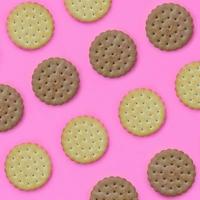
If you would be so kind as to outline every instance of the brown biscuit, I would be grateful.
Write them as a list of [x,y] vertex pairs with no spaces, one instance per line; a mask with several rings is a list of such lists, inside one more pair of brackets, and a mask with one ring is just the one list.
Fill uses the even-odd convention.
[[195,179],[195,167],[192,160],[190,159],[188,155],[187,155],[181,151],[176,150],[172,149],[168,149],[168,150],[161,151],[160,153],[156,154],[152,160],[151,161],[148,167],[148,178],[152,187],[154,188],[154,190],[165,196],[176,196],[181,194],[187,191],[192,185]]
[[0,130],[1,132],[6,131],[12,128],[17,125],[17,124],[20,120],[22,117],[24,108],[23,103],[23,101],[19,93],[13,88],[7,85],[0,84]]
[[46,103],[46,104],[57,105],[63,104],[70,100],[77,92],[79,87],[79,76],[77,71],[73,64],[66,60],[62,58],[50,58],[47,60],[45,60],[40,64],[38,66],[35,70],[32,77],[32,86],[36,96],[42,101]]
[[182,47],[188,42],[192,35],[193,31],[193,20],[190,14],[186,9],[179,5],[171,3],[166,3],[168,4],[163,4],[156,7],[151,13],[148,17],[146,24],[146,32],[149,39],[152,44],[159,49],[169,51],[177,49]]
[[108,177],[110,178],[105,178],[97,183],[95,187],[93,189],[91,193],[90,200],[132,200],[138,200],[138,194],[135,188],[130,182],[123,178],[117,177]]
[[136,46],[133,40],[126,34],[120,31],[114,30],[110,31],[107,31],[103,33],[96,37],[94,41],[92,43],[90,49],[89,58],[90,56],[90,62],[94,69],[100,74],[106,77],[114,78],[117,77],[124,75],[131,70],[131,69],[134,65],[136,61],[137,52],[136,50]]

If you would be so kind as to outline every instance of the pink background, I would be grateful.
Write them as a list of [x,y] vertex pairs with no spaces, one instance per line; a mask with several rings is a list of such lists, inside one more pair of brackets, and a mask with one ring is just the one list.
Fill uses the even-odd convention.
[[[190,62],[199,60],[200,40],[200,16],[198,0],[181,0],[173,1],[183,5],[190,11],[194,19],[195,30],[192,40],[181,50],[166,53],[154,48],[148,40],[145,34],[145,23],[148,13],[158,4],[169,1],[159,0],[113,0],[112,8],[106,17],[96,23],[86,24],[75,21],[66,11],[63,4],[63,0],[36,0],[46,6],[51,12],[55,21],[55,35],[48,45],[41,49],[32,52],[21,50],[11,43],[6,32],[6,18],[11,9],[23,0],[1,0],[0,13],[0,82],[9,84],[17,89],[23,97],[25,106],[25,113],[22,121],[17,127],[8,132],[0,134],[0,199],[11,200],[64,200],[68,199],[75,200],[89,200],[90,192],[97,181],[107,176],[121,176],[126,178],[134,184],[139,194],[139,200],[164,200],[169,198],[161,196],[152,189],[148,183],[146,173],[149,160],[160,150],[168,148],[177,148],[183,150],[190,155],[197,167],[197,175],[196,180],[192,188],[182,196],[173,198],[175,200],[197,200],[200,196],[200,180],[199,176],[200,158],[200,136],[199,127],[200,113],[189,109],[180,103],[175,93],[174,84],[176,74],[183,65]],[[32,72],[40,61],[52,56],[59,56],[68,59],[76,65],[80,73],[81,87],[77,96],[70,102],[62,106],[54,107],[46,105],[38,100],[32,92],[31,81]],[[60,143],[62,129],[70,118],[84,114],[92,115],[100,119],[108,129],[110,138],[110,146],[105,156],[96,163],[88,165],[80,165],[71,161],[64,155]],[[137,44],[138,60],[134,69],[124,77],[113,80],[104,78],[96,73],[89,64],[88,51],[90,44],[96,35],[108,29],[119,29],[131,35]],[[121,99],[128,91],[137,87],[148,87],[158,92],[166,103],[167,113],[167,119],[165,124],[159,132],[149,137],[141,138],[130,135],[120,125],[118,117],[118,106]],[[53,173],[49,182],[41,189],[31,192],[25,192],[15,189],[8,181],[4,172],[4,163],[6,155],[13,146],[23,142],[35,142],[46,148],[52,158],[53,164]]]

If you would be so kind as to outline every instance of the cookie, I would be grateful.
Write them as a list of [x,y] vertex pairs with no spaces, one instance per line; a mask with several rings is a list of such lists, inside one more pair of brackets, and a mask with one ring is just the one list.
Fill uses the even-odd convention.
[[22,3],[17,6],[12,10],[7,19],[7,31],[10,38],[18,47],[25,49],[29,49],[31,50],[39,48],[43,46],[48,43],[48,42],[52,37],[54,30],[54,24],[53,19],[50,13],[46,8],[41,5],[37,3],[34,3],[29,2],[25,3]]
[[47,104],[54,105],[59,105],[63,104],[67,102],[73,97],[74,97],[78,90],[79,86],[79,75],[74,65],[68,61],[62,58],[50,58],[46,60],[45,60],[40,64],[38,66],[35,70],[32,77],[32,87],[35,94],[39,99]]
[[168,196],[176,196],[181,194],[187,191],[192,185],[195,179],[195,167],[192,160],[190,159],[188,155],[181,151],[173,149],[167,149],[169,150],[164,150],[154,156],[154,157],[151,161],[148,167],[148,178],[151,185],[154,189],[156,191],[163,195]]
[[65,127],[63,131],[62,138],[62,146],[65,153],[70,159],[78,163],[86,164],[87,163],[91,163],[101,158],[105,152],[107,148],[108,144],[108,137],[107,132],[103,125],[96,119],[92,117],[88,116],[80,116],[71,120]]
[[176,91],[177,95],[181,101],[183,103],[187,106],[193,109],[200,109],[200,93],[199,95],[200,87],[200,81],[199,83],[200,77],[200,62],[195,62],[188,64],[180,70],[180,71],[177,76],[176,81]]
[[126,34],[120,31],[114,30],[110,31],[107,31],[101,34],[95,38],[91,45],[89,54],[90,60],[90,62],[94,69],[100,74],[106,77],[114,78],[117,77],[124,75],[131,70],[134,65],[136,61],[137,52],[136,50],[136,46],[133,40]]
[[8,155],[6,159],[5,166],[5,170],[8,180],[17,188],[23,190],[34,190],[43,186],[48,180],[51,174],[51,162],[50,158],[45,150],[39,146],[35,144],[32,144],[29,143],[25,144],[21,144],[13,148]]
[[0,132],[6,131],[16,126],[21,119],[23,114],[24,107],[23,105],[23,101],[19,93],[13,88],[7,85],[0,84]]
[[138,136],[146,136],[158,131],[164,122],[165,118],[165,109],[164,104],[160,97],[154,92],[151,90],[142,88],[140,89],[136,89],[128,93],[123,99],[120,104],[119,111],[119,115],[122,126],[129,131],[129,132]]
[[102,179],[104,180],[99,181],[93,189],[91,193],[90,200],[132,200],[138,200],[138,194],[135,188],[130,182],[123,178],[119,177],[110,177],[106,178]]
[[146,32],[149,39],[152,44],[156,47],[162,50],[170,51],[178,49],[184,46],[190,39],[193,33],[193,20],[190,14],[186,9],[181,6],[177,4],[171,3],[166,3],[161,5],[160,5],[155,8],[148,17],[146,24]]
[[96,1],[92,0],[64,0],[65,4],[66,7],[71,16],[80,21],[85,22],[91,22],[99,20],[101,18],[106,15],[109,10],[111,6],[112,0],[100,0]]

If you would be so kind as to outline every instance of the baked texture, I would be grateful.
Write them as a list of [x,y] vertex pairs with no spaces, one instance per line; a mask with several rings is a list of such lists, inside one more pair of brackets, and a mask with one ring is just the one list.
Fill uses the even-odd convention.
[[8,85],[0,84],[0,132],[6,131],[11,129],[16,126],[21,119],[22,118],[24,109],[23,100],[20,94],[13,88],[9,86]]
[[133,67],[136,61],[137,53],[136,46],[133,40],[126,34],[120,31],[116,30],[110,30],[100,34],[100,35],[95,38],[91,45],[89,55],[91,64],[96,71],[103,76],[113,78],[122,76],[129,72]]
[[170,51],[178,49],[184,46],[190,39],[193,33],[193,20],[190,14],[186,9],[181,6],[177,4],[171,3],[166,3],[158,6],[154,9],[152,11],[148,17],[146,24],[146,32],[149,39],[152,44],[156,47],[162,50]]
[[138,136],[146,136],[151,134],[154,133],[160,129],[163,124],[165,120],[165,107],[163,102],[159,95],[157,94],[153,91],[148,89],[143,88],[139,88],[129,92],[122,100],[119,107],[119,116],[122,126],[126,129],[131,133]]
[[37,3],[25,2],[27,3],[22,3],[18,5],[12,10],[7,19],[7,31],[10,38],[13,42],[15,44],[19,47],[25,49],[33,50],[41,47],[48,43],[48,41],[52,38],[54,30],[54,22],[52,16],[48,10],[43,6]]
[[22,144],[18,145],[11,150],[6,159],[5,166],[5,170],[7,177],[11,184],[12,184],[17,188],[23,190],[34,190],[39,188],[43,186],[48,180],[51,174],[51,161],[49,156],[45,150],[43,148],[36,144],[26,143],[27,144]]
[[54,105],[60,105],[65,103],[72,99],[78,91],[80,81],[78,72],[75,67],[72,63],[62,58],[50,58],[46,60],[45,60],[41,63],[38,66],[35,70],[32,77],[32,87],[35,94],[39,99],[47,104]]
[[106,15],[110,8],[112,3],[112,0],[100,0],[96,1],[92,0],[64,0],[65,5],[67,10],[71,16],[78,20],[82,22],[91,22],[96,21],[100,19]]
[[80,116],[73,119],[69,122],[68,122],[63,131],[61,141],[63,149],[66,155],[72,160],[78,163],[86,164],[87,163],[91,163],[101,158],[104,154],[108,146],[108,136],[107,132],[105,128],[100,121],[90,116]]
[[138,194],[135,188],[130,182],[123,178],[119,177],[107,177],[109,178],[105,178],[97,183],[93,189],[90,196],[90,200],[109,200],[113,199],[118,200],[138,200]]
[[199,94],[200,88],[200,82],[199,84],[200,77],[200,62],[192,62],[192,63],[185,65],[179,72],[176,78],[176,93],[181,102],[187,106],[192,109],[200,109],[200,92]]
[[195,171],[195,167],[192,160],[184,152],[174,149],[168,149],[162,151],[154,156],[154,157],[150,162],[148,168],[148,178],[151,185],[154,189],[156,191],[163,195],[168,196],[176,196],[181,194],[187,191],[192,185],[195,179],[196,172]]

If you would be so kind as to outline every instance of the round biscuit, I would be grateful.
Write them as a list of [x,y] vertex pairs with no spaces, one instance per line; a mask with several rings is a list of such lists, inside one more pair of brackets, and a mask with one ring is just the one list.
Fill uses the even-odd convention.
[[109,178],[105,178],[97,183],[94,187],[92,191],[90,196],[90,200],[112,200],[110,199],[119,200],[138,200],[138,194],[135,188],[130,182],[123,178],[119,177],[107,177]]
[[120,104],[119,111],[119,115],[122,126],[129,131],[129,132],[138,136],[146,136],[158,131],[164,122],[165,118],[165,108],[164,104],[162,100],[156,93],[151,90],[142,88],[140,88],[132,91],[127,94],[123,99]]
[[22,118],[24,109],[23,100],[20,94],[13,88],[9,86],[8,85],[0,84],[0,132],[6,131],[11,129],[16,126],[21,119]]
[[123,32],[116,30],[110,30],[105,32],[104,32],[97,36],[93,42],[92,42],[89,53],[90,62],[93,68],[100,74],[106,77],[113,78],[119,77],[124,75],[128,73],[133,67],[136,61],[137,53],[136,46],[134,42],[130,37],[130,36]]
[[188,64],[180,70],[176,78],[176,93],[181,102],[190,108],[195,109],[200,109],[200,62],[195,62]]
[[112,0],[100,0],[96,1],[92,0],[64,0],[65,5],[67,9],[71,16],[80,21],[85,22],[91,22],[96,21],[100,19],[106,15],[110,8],[112,3]]
[[52,37],[54,30],[54,24],[52,16],[48,10],[43,6],[37,3],[25,2],[27,3],[22,3],[18,5],[12,10],[7,19],[7,31],[10,38],[18,47],[20,47],[24,49],[28,49],[33,50],[41,47],[48,43],[48,42]]
[[106,130],[102,124],[96,119],[92,117],[88,116],[80,116],[73,119],[69,122],[68,122],[63,131],[61,140],[62,142],[62,146],[65,153],[70,159],[78,163],[86,164],[87,163],[91,163],[101,158],[105,152],[108,146],[108,135]]
[[39,188],[43,186],[48,180],[51,174],[51,161],[49,156],[45,150],[41,147],[36,144],[27,143],[25,144],[21,144],[16,146],[11,150],[6,159],[5,166],[5,170],[7,177],[11,184],[12,184],[17,188],[23,190],[34,190]]
[[171,3],[165,3],[163,4],[158,6],[154,9],[152,11],[148,17],[148,18],[146,22],[146,30],[147,36],[152,44],[156,47],[162,50],[169,51],[175,50],[180,48],[184,46],[190,39],[193,33],[193,20],[189,12],[183,7],[177,4]]
[[80,79],[79,81],[79,76],[78,72],[75,67],[72,63],[62,58],[50,58],[46,60],[45,60],[41,63],[38,66],[34,71],[32,78],[32,87],[35,94],[39,99],[47,104],[54,105],[60,105],[65,103],[72,99],[76,94],[78,92]]
[[151,185],[154,189],[156,191],[163,195],[168,196],[176,196],[181,194],[187,191],[192,185],[195,179],[196,172],[195,171],[195,167],[191,158],[183,152],[175,149],[168,149],[162,151],[154,156],[154,157],[150,162],[148,168],[148,178]]

